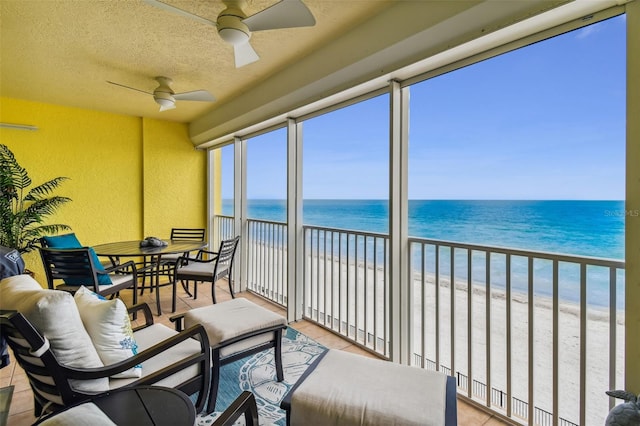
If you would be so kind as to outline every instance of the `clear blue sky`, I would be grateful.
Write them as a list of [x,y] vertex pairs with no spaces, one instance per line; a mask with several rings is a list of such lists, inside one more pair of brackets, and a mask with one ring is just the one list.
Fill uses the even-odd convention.
[[[410,106],[409,199],[624,199],[625,135],[625,15],[618,17],[517,50],[412,86]],[[388,99],[386,95],[304,122],[303,189],[304,199],[386,199],[388,195]],[[286,133],[283,129],[248,140],[248,198],[286,198]],[[232,198],[232,147],[223,149],[223,198]]]

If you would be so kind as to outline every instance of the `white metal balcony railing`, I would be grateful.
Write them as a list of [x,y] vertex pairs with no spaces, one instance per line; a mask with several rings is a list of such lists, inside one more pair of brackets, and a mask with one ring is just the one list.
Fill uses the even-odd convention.
[[[605,390],[623,388],[624,346],[624,261],[510,249],[417,238],[409,238],[410,306],[400,307],[409,317],[411,365],[444,372],[457,378],[458,394],[517,422],[543,426],[601,425],[615,400],[606,396]],[[388,237],[383,234],[304,226],[304,274],[303,311],[306,318],[383,357],[389,358],[389,310]],[[247,239],[247,288],[283,306],[287,305],[286,286],[286,224],[249,219]],[[223,239],[232,235],[232,217],[215,217],[215,230],[227,229]]]

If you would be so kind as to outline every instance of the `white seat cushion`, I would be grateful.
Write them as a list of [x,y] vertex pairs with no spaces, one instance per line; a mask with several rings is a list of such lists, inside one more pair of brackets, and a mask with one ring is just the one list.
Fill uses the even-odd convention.
[[[246,333],[280,325],[287,327],[286,318],[243,298],[238,298],[209,306],[193,309],[185,313],[184,321],[187,328],[197,324],[202,324],[207,333],[211,346],[215,346],[230,339]],[[221,350],[222,357],[265,343],[274,337],[270,332],[240,341]]]
[[[102,284],[98,286],[100,292],[106,291],[112,288],[113,285],[117,285],[132,280],[132,274],[109,274],[112,284]],[[56,286],[56,289],[69,292],[74,292],[78,290],[81,286],[75,285],[60,284]],[[93,288],[93,284],[86,284]]]
[[[192,355],[201,353],[201,344],[197,341],[193,339],[189,339],[177,345],[142,363],[142,376],[143,378],[176,362],[184,359]],[[179,333],[163,324],[154,324],[141,330],[134,332],[134,337],[138,346],[138,353],[139,353],[166,339],[167,339]],[[174,388],[188,380],[200,374],[199,366],[197,364],[183,369],[171,376],[155,383],[153,385],[170,387]],[[112,389],[121,387],[137,379],[125,378],[113,379],[112,377],[108,386]]]
[[294,392],[291,401],[291,425],[319,426],[340,424],[342,426],[359,425],[384,426],[390,425],[441,426],[445,424],[446,393],[446,375],[431,371],[358,355],[338,350],[329,350],[316,367]]
[[[205,263],[197,262],[192,262],[185,266],[178,268],[179,273],[191,275],[201,276],[205,278],[210,280],[213,274],[213,270],[215,266],[215,261]],[[219,265],[217,272],[217,275],[219,275],[227,269],[227,265]]]

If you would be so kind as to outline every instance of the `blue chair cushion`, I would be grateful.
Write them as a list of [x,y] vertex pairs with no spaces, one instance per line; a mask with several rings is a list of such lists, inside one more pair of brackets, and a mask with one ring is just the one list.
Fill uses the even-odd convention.
[[[48,247],[53,248],[65,249],[82,248],[84,247],[79,241],[74,233],[55,236],[47,236],[43,237]],[[89,252],[95,266],[96,271],[105,271],[104,267],[101,263],[93,248],[89,248]],[[101,285],[110,285],[112,282],[108,274],[98,274],[98,283]],[[69,285],[77,285],[88,284],[86,280],[80,279],[71,279],[64,282]]]

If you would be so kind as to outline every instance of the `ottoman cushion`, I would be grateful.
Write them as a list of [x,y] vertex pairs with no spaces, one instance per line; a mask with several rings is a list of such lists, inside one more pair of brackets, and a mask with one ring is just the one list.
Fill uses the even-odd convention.
[[[239,298],[208,306],[190,310],[184,314],[184,322],[186,329],[196,324],[202,324],[206,331],[212,348],[228,340],[246,333],[280,325],[286,328],[287,324],[286,318],[243,298]],[[273,339],[272,332],[244,339],[221,350],[221,357],[248,349]]]
[[447,376],[443,374],[381,360],[369,358],[338,350],[329,350],[313,370],[297,387],[291,395],[291,425],[423,425],[445,425],[446,391]]

